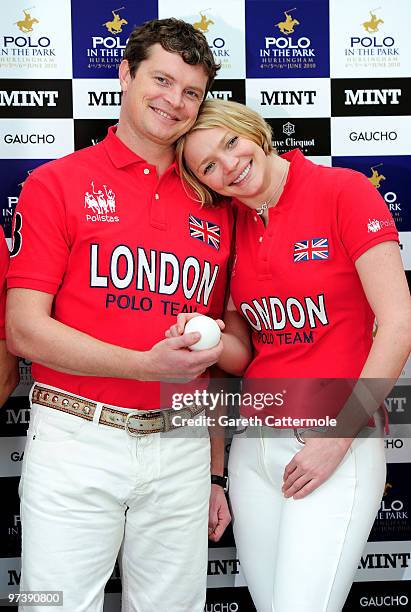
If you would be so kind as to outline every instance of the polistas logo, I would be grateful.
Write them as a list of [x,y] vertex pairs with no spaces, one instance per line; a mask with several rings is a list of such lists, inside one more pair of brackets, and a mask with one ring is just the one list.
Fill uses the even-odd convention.
[[368,226],[367,224],[368,230],[368,232],[372,232],[374,233],[380,231],[382,228],[380,222],[376,219],[369,219]]
[[[361,24],[367,32],[371,33],[378,32],[378,26],[381,22],[382,24],[385,22],[381,19],[377,18],[376,14],[372,13],[372,11],[370,11],[370,15],[371,19]],[[375,9],[373,10],[377,10],[379,9]]]
[[285,21],[280,22],[274,25],[278,27],[282,34],[288,35],[294,33],[294,29],[296,25],[300,25],[300,23],[297,19],[293,19],[291,15],[292,11],[296,10],[295,8],[284,11],[285,18],[286,17]]
[[84,207],[91,210],[95,215],[105,215],[116,212],[116,197],[111,188],[107,188],[107,185],[103,185],[105,193],[99,188],[96,192],[94,185],[94,181],[91,181],[92,192],[86,191],[84,198]]
[[112,34],[118,34],[122,32],[123,26],[128,24],[129,22],[119,16],[121,15],[117,12],[122,10],[126,7],[121,7],[112,11],[113,19],[102,24],[102,25],[106,27],[108,31]]
[[193,23],[193,27],[203,33],[207,33],[209,30],[209,25],[214,25],[215,22],[211,19],[208,19],[205,14],[201,11],[200,12],[200,21]]
[[40,23],[38,19],[30,16],[32,15],[28,12],[34,7],[29,8],[31,9],[23,9],[24,17],[24,19],[16,22],[15,25],[17,25],[20,31],[24,33],[28,33],[33,31],[33,24],[38,23]]
[[386,178],[383,174],[379,174],[378,170],[375,169],[384,164],[380,163],[375,166],[372,166],[370,169],[372,173],[370,177],[367,177],[371,184],[378,189],[379,189],[381,185],[381,181],[386,180]]

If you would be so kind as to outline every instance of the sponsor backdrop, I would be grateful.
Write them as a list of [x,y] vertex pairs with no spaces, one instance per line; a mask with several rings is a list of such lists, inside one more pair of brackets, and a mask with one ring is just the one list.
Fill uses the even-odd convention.
[[[222,68],[209,96],[245,102],[262,114],[273,128],[275,144],[280,153],[298,147],[316,163],[349,167],[364,173],[388,204],[400,232],[402,256],[409,280],[411,272],[411,113],[411,40],[409,34],[411,3],[407,0],[343,0],[224,0],[144,0],[97,0],[36,0],[35,7],[23,0],[2,3],[0,35],[0,221],[10,242],[12,216],[24,179],[36,166],[99,141],[118,117],[121,98],[116,72],[132,27],[150,18],[175,16],[188,21],[204,33]],[[410,486],[411,443],[408,428],[411,399],[407,379],[411,378],[410,362],[387,402],[393,427],[386,441],[388,472],[384,497],[346,605],[345,610],[410,609],[411,551]],[[0,414],[0,479],[2,503],[0,509],[0,599],[18,590],[20,571],[20,522],[17,489],[29,415],[30,364],[21,360],[22,383]],[[230,530],[218,546],[210,546],[207,612],[254,611],[236,553]],[[120,575],[117,567],[107,586],[106,611],[119,611]],[[369,232],[379,230],[379,219],[369,219]]]

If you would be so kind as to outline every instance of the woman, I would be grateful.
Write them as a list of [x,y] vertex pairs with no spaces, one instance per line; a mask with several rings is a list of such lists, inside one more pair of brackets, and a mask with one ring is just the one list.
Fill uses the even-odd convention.
[[[206,101],[192,130],[178,142],[177,151],[183,180],[205,206],[215,205],[222,198],[231,198],[237,211],[236,252],[223,336],[224,350],[219,365],[228,372],[244,375],[244,383],[276,377],[295,378],[378,379],[372,393],[359,381],[340,414],[340,423],[349,424],[353,433],[349,439],[345,428],[339,438],[320,437],[320,433],[282,430],[275,437],[273,427],[252,428],[254,436],[234,436],[229,459],[230,495],[234,521],[234,533],[242,568],[258,612],[337,612],[343,606],[382,497],[385,479],[385,463],[382,434],[368,439],[354,435],[369,418],[356,408],[365,404],[370,415],[379,404],[378,392],[387,393],[393,380],[398,377],[410,351],[411,305],[398,247],[398,235],[388,209],[376,190],[362,174],[346,169],[330,168],[312,164],[297,149],[279,157],[272,148],[270,129],[258,114],[236,102]],[[182,334],[186,320],[194,315],[181,315],[166,335]],[[316,405],[303,395],[298,414],[308,417]],[[315,416],[326,416],[327,402],[320,404]],[[372,342],[373,317],[377,317],[378,329]],[[247,329],[251,332],[252,360],[248,342]],[[253,411],[242,409],[246,417]],[[281,416],[281,406],[274,413]]]
[[9,260],[9,252],[5,241],[2,227],[0,225],[0,408],[18,384],[19,379],[17,359],[8,352],[5,340],[5,315],[6,293],[6,274],[8,270]]

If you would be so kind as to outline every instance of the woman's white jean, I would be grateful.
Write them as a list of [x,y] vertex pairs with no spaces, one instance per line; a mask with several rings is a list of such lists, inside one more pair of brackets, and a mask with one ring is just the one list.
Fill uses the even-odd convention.
[[229,457],[230,495],[232,509],[234,534],[240,562],[252,597],[258,612],[337,612],[341,610],[348,594],[362,553],[382,498],[385,483],[386,469],[383,440],[381,435],[372,438],[356,437],[342,461],[330,478],[304,499],[284,498],[281,491],[284,469],[295,454],[303,448],[303,444],[288,430],[278,433],[267,427],[249,429],[243,434],[234,436]]

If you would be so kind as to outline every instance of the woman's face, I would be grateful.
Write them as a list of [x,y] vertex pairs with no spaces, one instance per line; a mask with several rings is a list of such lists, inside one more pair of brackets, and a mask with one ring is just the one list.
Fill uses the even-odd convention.
[[225,196],[235,197],[242,201],[253,198],[266,191],[270,183],[270,168],[269,159],[265,154],[262,148],[253,142],[225,128],[211,128],[196,130],[186,138],[184,149],[184,157],[189,168],[202,183],[216,192]]

